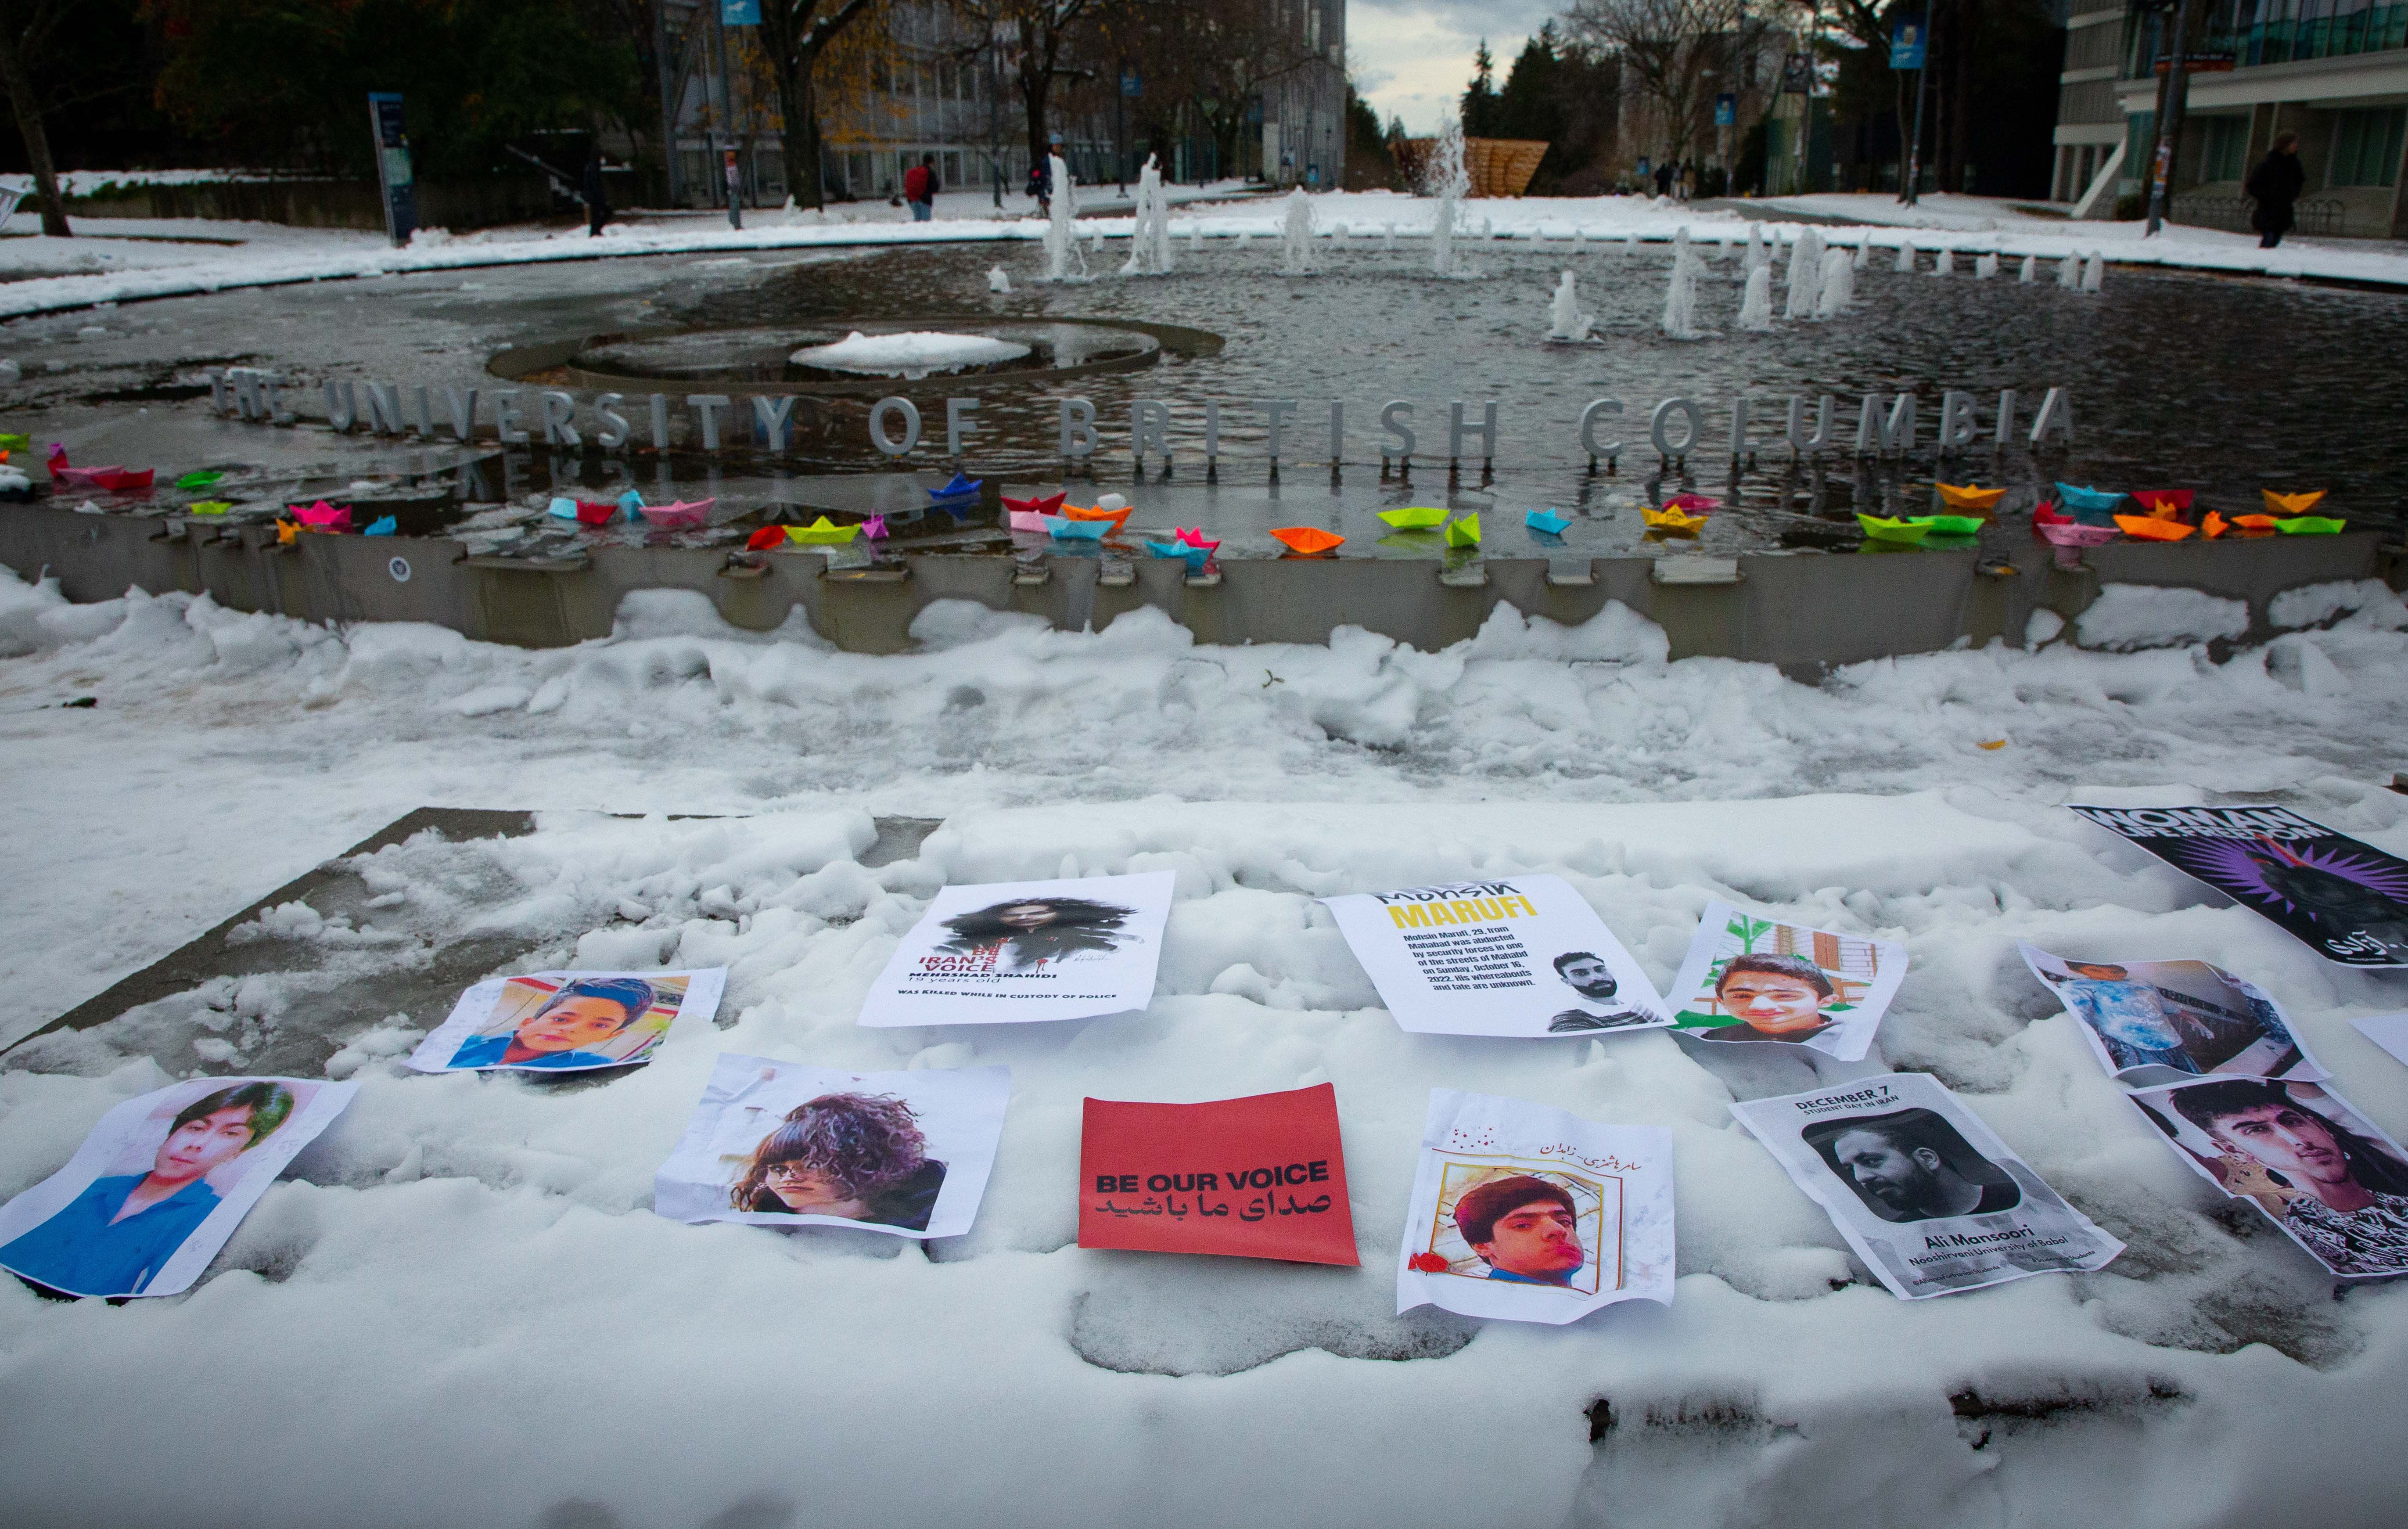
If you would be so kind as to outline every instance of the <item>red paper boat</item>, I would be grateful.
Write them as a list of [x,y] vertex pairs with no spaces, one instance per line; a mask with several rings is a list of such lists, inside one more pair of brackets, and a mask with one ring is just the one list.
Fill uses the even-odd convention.
[[783,527],[779,526],[769,526],[757,530],[749,537],[746,543],[747,549],[751,551],[764,551],[785,545],[788,541]]
[[289,512],[303,526],[313,531],[331,532],[351,529],[352,511],[350,506],[336,507],[322,499],[308,507],[292,506]]
[[69,466],[64,444],[53,442],[50,449],[47,465],[53,483],[92,487],[105,491],[127,491],[152,487],[155,469],[130,469],[119,465],[79,469]]
[[1029,514],[1057,514],[1067,499],[1067,490],[1046,497],[1038,497],[1022,499],[1005,496],[1000,499],[1007,511]]
[[2187,513],[2192,507],[2195,490],[2172,490],[2145,489],[2133,491],[2130,496],[2152,515],[2162,519],[2177,513]]
[[1219,539],[1208,541],[1202,538],[1200,527],[1193,528],[1174,528],[1174,539],[1176,542],[1209,552],[1216,550],[1222,544]]

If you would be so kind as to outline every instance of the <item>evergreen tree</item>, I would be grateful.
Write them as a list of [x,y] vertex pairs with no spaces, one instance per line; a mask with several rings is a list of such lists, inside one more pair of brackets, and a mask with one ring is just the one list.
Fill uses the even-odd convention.
[[1563,137],[1565,115],[1560,96],[1561,74],[1555,24],[1551,19],[1528,40],[1509,73],[1494,110],[1497,137],[1555,142]]
[[1461,119],[1466,137],[1497,137],[1498,97],[1494,81],[1494,59],[1484,36],[1475,54],[1475,73],[1461,99]]

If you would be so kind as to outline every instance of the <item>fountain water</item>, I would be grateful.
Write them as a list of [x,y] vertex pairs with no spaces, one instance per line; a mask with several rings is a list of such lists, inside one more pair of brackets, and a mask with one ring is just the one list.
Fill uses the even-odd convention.
[[1769,265],[1769,256],[1763,238],[1760,225],[1751,220],[1747,229],[1743,269],[1751,273]]
[[1915,247],[1911,239],[1902,238],[1898,248],[1894,269],[1898,273],[1911,273],[1914,268]]
[[1849,253],[1844,250],[1836,248],[1828,252],[1824,260],[1822,282],[1814,315],[1818,319],[1830,318],[1844,310],[1854,296],[1854,267]]
[[2034,284],[2037,280],[2037,260],[2035,256],[2027,254],[2021,262],[2018,281],[2023,284]]
[[2102,288],[2105,263],[2102,252],[2093,251],[2084,270],[2081,290],[2086,293],[2098,294]]
[[1547,339],[1558,341],[1580,341],[1588,339],[1593,323],[1593,315],[1580,311],[1574,273],[1566,269],[1561,274],[1550,309],[1551,325]]
[[1977,279],[1989,279],[1997,276],[2000,268],[2000,257],[1994,252],[1985,252],[1976,257],[1974,274]]
[[1739,319],[1740,327],[1746,330],[1760,331],[1770,329],[1773,325],[1770,294],[1770,269],[1769,264],[1756,267],[1746,273],[1744,294]]
[[2057,274],[2057,284],[2064,290],[2077,290],[2080,283],[2079,263],[2076,255],[2069,252],[2059,264]]
[[1871,240],[1870,233],[1859,237],[1851,264],[1853,268],[1860,270],[1868,268],[1871,246]]
[[1009,295],[1012,290],[1008,273],[1001,266],[992,267],[987,274],[987,281],[990,292]]
[[1189,245],[1192,250],[1201,250],[1203,243],[1203,237],[1200,220],[1191,220],[1187,232]]
[[1819,229],[1810,226],[1801,233],[1793,246],[1786,276],[1786,300],[1784,316],[1793,319],[1805,319],[1813,315],[1819,295],[1825,242]]
[[1626,257],[1637,252],[1638,241],[1636,233],[1626,235],[1619,252]]
[[1313,226],[1311,201],[1301,188],[1292,192],[1285,202],[1283,251],[1281,267],[1283,274],[1293,276],[1311,275],[1315,269],[1312,245]]
[[1934,267],[1929,275],[1943,277],[1953,274],[1953,250],[1947,247],[1943,247],[1937,252]]
[[1441,122],[1427,176],[1430,182],[1424,190],[1437,198],[1432,238],[1432,270],[1439,276],[1458,275],[1454,254],[1458,203],[1469,194],[1470,182],[1464,158],[1463,132],[1459,118],[1450,116]]
[[1698,260],[1691,248],[1686,224],[1676,229],[1673,241],[1674,254],[1661,322],[1664,332],[1674,339],[1701,339],[1696,325],[1698,285]]
[[1121,275],[1168,275],[1172,270],[1173,258],[1168,227],[1169,210],[1156,158],[1150,153],[1139,176],[1129,256],[1121,268]]
[[1395,247],[1396,225],[1392,221],[1383,225],[1383,250],[1393,251]]
[[1058,282],[1087,277],[1084,259],[1077,248],[1074,226],[1075,193],[1067,164],[1060,155],[1049,157],[1052,191],[1048,224],[1042,239],[1048,264],[1047,280]]

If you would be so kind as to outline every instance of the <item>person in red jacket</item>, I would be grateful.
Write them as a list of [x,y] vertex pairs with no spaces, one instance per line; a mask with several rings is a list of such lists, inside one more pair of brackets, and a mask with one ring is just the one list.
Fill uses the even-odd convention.
[[934,197],[939,187],[934,154],[924,154],[921,164],[908,170],[904,179],[904,192],[913,221],[931,221]]

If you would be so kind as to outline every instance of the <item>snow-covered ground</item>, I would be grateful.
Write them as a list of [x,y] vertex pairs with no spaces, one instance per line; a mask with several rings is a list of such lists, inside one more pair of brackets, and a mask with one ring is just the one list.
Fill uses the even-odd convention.
[[[638,214],[592,239],[583,228],[501,227],[461,237],[427,229],[399,251],[371,234],[204,223],[195,229],[252,229],[237,246],[194,243],[141,251],[121,239],[99,251],[60,251],[52,239],[0,238],[0,318],[114,302],[251,286],[498,265],[671,253],[1033,240],[1043,231],[1027,198],[1010,195],[999,219],[983,193],[942,195],[935,221],[915,224],[904,209],[871,201],[810,212],[748,211],[743,230],[731,229],[718,213]],[[1928,199],[1920,221],[1900,226],[1896,207],[1878,195],[1798,198],[1799,210],[1866,221],[1823,230],[1833,242],[1959,252],[2056,260],[2097,252],[2124,264],[2408,285],[2408,251],[2392,241],[2295,240],[2262,252],[2251,237],[2177,226],[2144,241],[2138,223],[2071,222],[2015,213],[2014,204],[1960,197]],[[1460,228],[1472,238],[1550,240],[1572,253],[1627,239],[1661,243],[1685,226],[1696,239],[1739,238],[1748,219],[1727,206],[1706,209],[1635,196],[1472,201],[1462,206]],[[1427,238],[1435,220],[1435,201],[1392,193],[1327,193],[1310,197],[1315,232],[1334,245],[1322,269],[1334,269],[1344,241]],[[1226,188],[1201,188],[1171,222],[1172,238],[1278,238],[1286,223],[1283,197],[1229,197]],[[1126,238],[1134,220],[1111,215],[1082,222],[1082,233]],[[1082,188],[1087,201],[1119,200],[1108,188]],[[87,270],[69,265],[89,255],[115,257]]]
[[[11,1523],[657,1525],[1213,1524],[2370,1525],[2393,1522],[2407,1435],[2408,1291],[2333,1289],[2277,1233],[2224,1212],[2127,1104],[2015,956],[2014,940],[2105,956],[2211,956],[2271,988],[2354,1102],[2394,1132],[2408,1131],[2408,1074],[2350,1029],[2348,1017],[2408,1006],[2401,981],[2341,969],[2074,818],[2060,802],[2274,798],[2401,853],[2408,801],[2381,788],[2408,738],[2408,609],[2377,586],[2288,596],[2281,620],[2332,624],[2216,663],[2180,637],[2215,614],[2126,599],[2088,639],[1869,663],[1809,688],[1758,665],[1667,657],[1662,634],[1619,608],[1572,632],[1501,612],[1474,642],[1430,655],[1349,631],[1326,647],[1211,648],[1148,613],[1082,634],[949,604],[921,617],[922,652],[880,658],[724,627],[695,596],[631,597],[612,640],[536,654],[410,627],[313,627],[179,595],[80,606],[0,581],[0,754],[7,781],[4,1037],[68,1006],[413,805],[539,808],[542,830],[481,851],[512,920],[587,928],[573,954],[590,964],[729,964],[726,1030],[681,1024],[648,1070],[584,1089],[403,1074],[391,1059],[440,1015],[400,1011],[353,1057],[361,1099],[264,1202],[191,1296],[62,1306],[0,1280],[0,1460]],[[1555,1043],[1407,1036],[1385,1016],[1314,896],[1508,870],[1565,874],[1664,985],[1709,897],[1739,898],[1908,944],[1914,969],[1859,1072],[1932,1070],[2129,1252],[2105,1270],[1907,1305],[1874,1287],[1726,1104],[1805,1085],[1804,1070],[1651,1034]],[[1393,1262],[1427,1089],[1443,1083],[1674,1132],[1682,1277],[1673,1306],[1620,1305],[1562,1330],[1393,1314]],[[971,1235],[925,1248],[866,1234],[674,1225],[648,1212],[652,1178],[723,1049],[854,1068],[1008,1063],[1014,1093],[995,1179]],[[1096,1252],[1071,1247],[1081,1097],[1202,1099],[1328,1081],[1337,1087],[1362,1270]],[[966,1031],[856,1029],[867,984],[940,884],[1154,869],[1179,874],[1157,1000],[1140,1018]],[[165,1081],[108,1030],[0,1075],[0,1195],[50,1173],[108,1103]],[[913,858],[865,870],[873,813],[945,818]],[[233,1040],[307,1017],[305,994],[235,990]],[[379,864],[412,906],[457,895],[392,851]]]

